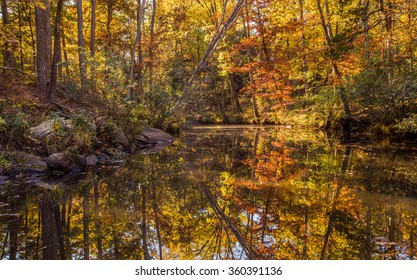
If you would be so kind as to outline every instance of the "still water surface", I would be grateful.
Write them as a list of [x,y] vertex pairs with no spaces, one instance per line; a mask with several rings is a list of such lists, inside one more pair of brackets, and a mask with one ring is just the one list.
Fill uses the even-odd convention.
[[157,153],[145,155],[132,155],[123,166],[104,166],[75,176],[71,175],[60,178],[46,178],[40,182],[16,181],[0,186],[0,259],[413,259],[416,253],[417,225],[417,148],[408,146],[376,143],[354,143],[344,144],[320,131],[278,127],[225,127],[196,127],[186,132],[171,146]]

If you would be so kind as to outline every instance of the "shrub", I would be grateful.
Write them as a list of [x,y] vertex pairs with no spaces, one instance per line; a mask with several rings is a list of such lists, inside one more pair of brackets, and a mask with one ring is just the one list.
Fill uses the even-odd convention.
[[8,146],[20,146],[24,145],[28,135],[29,131],[29,127],[28,116],[20,111],[15,114],[10,114],[7,116],[0,116],[0,141],[4,144]]
[[401,120],[396,124],[394,126],[394,130],[395,128],[396,132],[403,133],[410,133],[417,134],[417,114],[410,114],[409,116]]
[[71,131],[71,139],[73,143],[82,152],[87,152],[91,151],[96,140],[96,128],[86,114],[82,113],[74,116],[72,120],[73,122],[73,128]]

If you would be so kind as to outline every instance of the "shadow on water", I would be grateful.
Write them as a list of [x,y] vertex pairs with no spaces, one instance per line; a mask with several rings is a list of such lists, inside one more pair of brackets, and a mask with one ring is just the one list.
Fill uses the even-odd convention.
[[173,145],[159,152],[132,156],[124,166],[103,166],[75,176],[34,181],[17,179],[0,184],[0,259],[414,259],[416,250],[417,214],[417,152],[414,148],[373,143],[361,144],[356,143],[344,144],[328,137],[322,131],[267,127],[227,127],[197,127],[188,131]]

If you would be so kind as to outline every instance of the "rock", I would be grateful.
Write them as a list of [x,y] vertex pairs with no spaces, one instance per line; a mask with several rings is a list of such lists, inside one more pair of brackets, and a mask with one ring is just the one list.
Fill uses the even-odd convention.
[[57,129],[67,129],[72,127],[72,121],[70,120],[66,120],[62,118],[56,118],[54,119],[50,119],[46,120],[37,126],[33,127],[30,128],[30,136],[38,140],[42,140],[46,137],[52,134],[56,133]]
[[[149,144],[149,138],[148,140],[145,136],[141,135],[136,135],[135,137],[135,141],[140,143]],[[150,144],[154,144],[156,143],[152,143]]]
[[1,185],[5,184],[9,182],[8,178],[9,180],[9,177],[7,176],[0,176],[0,185]]
[[64,153],[54,153],[47,158],[46,162],[48,167],[53,170],[55,169],[62,170],[70,169],[70,168],[73,163]]
[[13,167],[11,171],[12,173],[16,172],[17,173],[21,172],[26,173],[42,173],[46,171],[48,167],[46,162],[44,161],[40,158],[34,155],[19,151],[15,151],[13,152],[9,152],[12,156],[12,158],[16,158],[15,159],[13,163]]
[[106,164],[110,159],[110,158],[107,154],[103,153],[101,153],[97,155],[98,163],[102,164]]
[[114,126],[114,129],[111,136],[111,141],[115,146],[122,145],[122,146],[127,148],[130,147],[130,143],[129,141],[122,130],[122,129],[116,126]]
[[61,183],[57,183],[44,181],[39,181],[33,184],[33,185],[44,189],[55,190],[58,188],[64,188],[65,186],[65,185]]
[[126,160],[110,160],[106,163],[109,165],[114,166],[123,166],[126,162]]
[[175,138],[167,133],[161,130],[153,128],[144,128],[140,135],[135,136],[135,141],[139,142],[139,144],[152,144],[167,143],[171,143],[175,141]]
[[87,166],[87,162],[86,158],[80,155],[77,155],[75,161],[73,162],[73,166],[71,166],[71,170],[76,170],[83,169]]
[[109,148],[104,152],[108,155],[109,155],[111,160],[115,159],[117,160],[121,159],[125,159],[128,158],[129,154],[126,152],[120,150],[116,148]]
[[71,171],[84,169],[87,165],[87,159],[80,155],[76,155],[78,156],[72,158],[68,156],[64,153],[54,153],[47,158],[46,162],[49,168],[49,169],[54,170],[72,170]]
[[99,161],[96,155],[92,154],[94,155],[91,155],[85,158],[86,160],[86,165],[89,166],[95,166],[98,162]]

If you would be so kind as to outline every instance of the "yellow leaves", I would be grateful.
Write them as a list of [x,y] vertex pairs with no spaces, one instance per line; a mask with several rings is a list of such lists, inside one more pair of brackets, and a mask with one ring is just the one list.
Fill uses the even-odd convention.
[[35,6],[36,6],[44,10],[46,9],[46,6],[47,0],[34,0],[34,2]]

